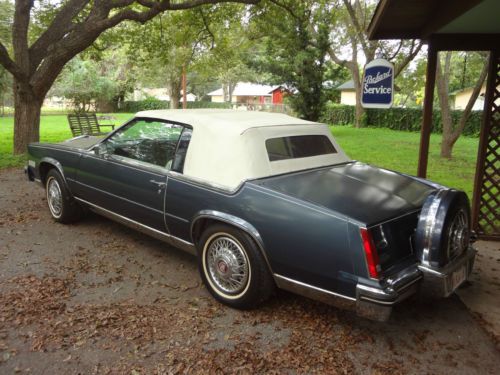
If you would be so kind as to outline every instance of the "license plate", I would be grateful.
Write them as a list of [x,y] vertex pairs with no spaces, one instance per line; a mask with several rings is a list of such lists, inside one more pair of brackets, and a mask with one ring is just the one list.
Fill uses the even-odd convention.
[[466,266],[464,266],[452,273],[451,277],[452,285],[452,290],[454,290],[463,283],[466,279],[466,274],[467,276],[466,270]]

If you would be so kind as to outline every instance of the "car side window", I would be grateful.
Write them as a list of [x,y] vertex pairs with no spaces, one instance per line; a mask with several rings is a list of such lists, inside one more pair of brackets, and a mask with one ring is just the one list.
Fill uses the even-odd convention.
[[172,164],[176,153],[177,145],[183,131],[184,127],[180,125],[155,120],[139,119],[128,124],[106,140],[106,145],[108,154],[120,156],[159,166],[169,168]]

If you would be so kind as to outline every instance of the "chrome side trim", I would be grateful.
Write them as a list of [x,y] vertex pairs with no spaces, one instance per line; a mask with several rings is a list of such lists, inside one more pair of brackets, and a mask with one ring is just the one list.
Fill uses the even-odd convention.
[[242,230],[252,237],[257,244],[258,247],[265,260],[269,270],[272,275],[273,273],[272,268],[265,251],[264,243],[262,238],[256,228],[252,225],[246,221],[238,217],[226,213],[213,210],[203,210],[197,213],[191,222],[190,230],[190,234],[192,242],[194,243],[194,239],[193,237],[194,231],[194,227],[197,221],[203,218],[211,219],[223,222],[234,226]]
[[197,256],[197,252],[196,247],[192,243],[171,235],[169,235],[172,241],[172,245],[192,255]]
[[405,213],[396,217],[391,218],[383,221],[376,224],[370,225],[369,224],[368,229],[372,229],[372,228],[386,224],[391,222],[396,221],[407,216],[409,216],[419,212],[420,210],[421,212],[421,208],[417,208],[419,209],[412,210]]
[[184,183],[188,185],[197,187],[217,194],[226,196],[229,195],[234,195],[240,191],[242,186],[249,180],[244,180],[236,187],[231,189],[221,185],[215,183],[211,183],[205,180],[185,175],[181,173],[170,170],[167,173],[169,177],[180,183]]
[[360,298],[361,300],[371,302],[379,305],[392,306],[396,304],[398,302],[396,301],[385,301],[368,297],[364,296],[361,296]]
[[93,211],[103,216],[120,223],[165,242],[171,245],[179,248],[193,255],[197,255],[195,246],[189,242],[163,232],[145,225],[121,215],[89,202],[80,198],[75,197],[76,200],[86,205]]
[[273,274],[274,278],[278,287],[285,290],[322,302],[338,307],[350,309],[354,309],[356,304],[356,299],[352,297],[347,296],[330,291],[292,279],[286,277],[278,274]]
[[61,145],[60,143],[56,144],[48,143],[44,143],[38,144],[30,143],[29,147],[38,148],[49,149],[53,149],[66,152],[72,154],[81,155],[81,152],[74,150],[82,150],[72,147],[67,146],[57,147]]
[[167,212],[165,212],[165,216],[168,216],[174,219],[181,221],[185,223],[189,223],[189,220],[175,215],[171,214]]
[[368,292],[372,294],[379,295],[382,297],[392,297],[392,296],[383,290],[381,289],[368,286],[360,284],[358,284],[357,287],[358,290],[362,290],[366,292]]

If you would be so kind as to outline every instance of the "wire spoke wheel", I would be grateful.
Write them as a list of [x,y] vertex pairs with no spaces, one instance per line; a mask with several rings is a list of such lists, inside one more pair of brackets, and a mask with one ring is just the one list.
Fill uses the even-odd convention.
[[225,234],[220,234],[213,237],[207,244],[204,256],[209,279],[218,290],[224,294],[229,295],[237,295],[244,292],[249,282],[250,274],[250,268],[248,258],[242,245],[235,239]]
[[457,213],[449,227],[448,248],[449,256],[450,260],[459,255],[466,250],[469,240],[469,224],[468,219],[466,214],[463,210],[457,211]]
[[51,177],[47,184],[47,199],[48,205],[52,215],[57,218],[61,216],[62,212],[63,203],[63,199],[61,189],[57,180]]

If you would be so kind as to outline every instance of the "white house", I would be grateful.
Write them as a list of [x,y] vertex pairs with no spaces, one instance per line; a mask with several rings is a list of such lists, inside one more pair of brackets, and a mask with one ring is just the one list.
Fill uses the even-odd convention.
[[[166,101],[170,101],[170,97],[166,88],[141,88],[139,89],[135,89],[133,93],[133,100],[138,101],[146,99],[148,97],[153,97],[159,100]],[[188,93],[187,96],[187,102],[193,102],[197,99],[194,94]]]
[[[238,82],[236,85],[232,94],[232,103],[245,104],[282,104],[283,96],[286,90],[285,90],[280,86],[276,86],[264,85],[247,82]],[[224,96],[223,89],[221,88],[206,94],[211,97],[211,102],[224,102]]]
[[350,80],[341,85],[336,88],[341,91],[341,97],[340,102],[341,104],[355,106],[356,104],[356,97],[354,84],[353,80]]
[[[472,87],[468,87],[454,92],[450,94],[451,107],[456,110],[464,110],[466,107],[472,95],[474,88]],[[473,106],[473,110],[483,110],[484,106],[484,96],[486,89],[486,84],[483,84],[479,95],[476,101]]]

